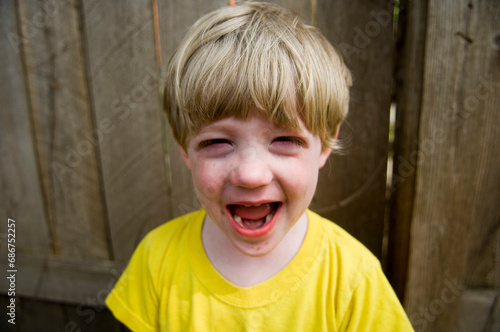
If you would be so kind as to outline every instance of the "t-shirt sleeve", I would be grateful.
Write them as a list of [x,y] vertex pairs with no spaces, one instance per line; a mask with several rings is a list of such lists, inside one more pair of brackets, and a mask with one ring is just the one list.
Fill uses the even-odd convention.
[[150,255],[151,251],[148,247],[147,241],[143,240],[139,245],[133,255],[127,267],[111,292],[106,299],[106,304],[116,318],[133,331],[157,331],[158,313],[158,297],[151,268],[155,265],[149,264],[151,259]]
[[374,264],[374,266],[368,270],[366,274],[354,291],[351,298],[349,305],[342,321],[340,331],[353,332],[372,331],[399,332],[414,331],[404,310],[397,297],[382,271],[379,264]]

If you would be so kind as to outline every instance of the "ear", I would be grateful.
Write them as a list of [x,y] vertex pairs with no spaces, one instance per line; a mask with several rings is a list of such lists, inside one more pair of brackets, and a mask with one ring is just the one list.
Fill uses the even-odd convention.
[[191,167],[188,155],[186,151],[179,145],[178,146],[179,150],[184,161],[186,165],[190,170],[191,168]]
[[330,156],[332,149],[330,148],[326,148],[328,149],[325,149],[321,152],[319,160],[319,168],[322,168],[325,164],[328,159],[329,155]]
[[[325,164],[332,151],[331,147],[326,149],[324,149],[321,153],[319,161],[319,168],[322,168]],[[333,138],[336,139],[338,138],[340,127],[340,125],[338,125],[336,131],[336,132]]]

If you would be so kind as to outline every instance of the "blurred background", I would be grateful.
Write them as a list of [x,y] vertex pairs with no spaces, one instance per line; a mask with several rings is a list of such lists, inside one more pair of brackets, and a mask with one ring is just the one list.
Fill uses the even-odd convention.
[[[122,271],[137,244],[149,230],[177,216],[200,208],[192,186],[190,174],[183,164],[161,108],[161,82],[168,59],[190,25],[203,14],[227,4],[228,0],[129,0],[125,1],[69,0],[0,0],[0,276],[1,331],[125,331],[104,306],[104,300]],[[500,2],[493,0],[283,0],[273,1],[300,14],[306,22],[319,27],[343,56],[354,77],[349,115],[340,132],[347,153],[332,156],[320,175],[318,189],[311,208],[348,230],[378,256],[416,331],[500,331],[500,306],[497,300],[500,293]],[[15,299],[15,325],[8,322],[12,317],[9,305]],[[12,273],[15,278],[15,297],[12,292]]]

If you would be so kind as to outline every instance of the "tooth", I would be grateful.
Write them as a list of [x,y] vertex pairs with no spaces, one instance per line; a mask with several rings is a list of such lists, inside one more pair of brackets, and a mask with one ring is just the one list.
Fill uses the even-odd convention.
[[268,222],[273,218],[273,214],[268,214],[266,217],[265,222],[267,223]]
[[233,218],[236,222],[242,226],[243,226],[241,217],[237,215],[234,215]]

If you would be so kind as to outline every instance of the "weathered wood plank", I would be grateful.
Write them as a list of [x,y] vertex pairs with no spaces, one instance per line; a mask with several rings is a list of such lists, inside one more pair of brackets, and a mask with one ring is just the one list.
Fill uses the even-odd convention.
[[457,332],[479,332],[500,331],[500,302],[499,304],[500,293],[498,290],[476,289],[471,289],[464,292],[460,300],[460,306],[457,327]]
[[[469,204],[463,209],[471,214],[465,215],[471,223],[468,234],[466,265],[466,285],[473,288],[486,287],[499,289],[500,285],[500,158],[499,150],[500,124],[500,39],[500,2],[491,0],[485,0],[472,4],[467,4],[471,11],[468,30],[463,37],[460,30],[456,34],[466,42],[466,47],[470,47],[463,62],[465,69],[463,76],[464,87],[461,93],[461,103],[453,124],[458,133],[457,145],[465,153],[457,160],[463,167],[459,173],[462,178],[473,180],[463,187],[461,198]],[[474,142],[473,146],[469,146],[468,142]],[[470,35],[470,42],[465,38]]]
[[399,13],[399,22],[396,52],[395,90],[396,94],[396,120],[394,146],[393,169],[389,223],[389,232],[387,256],[387,275],[401,302],[403,302],[407,276],[411,218],[413,209],[413,201],[417,163],[415,156],[418,150],[418,133],[422,95],[424,58],[427,12],[427,1],[416,1],[406,0],[400,2]]
[[99,148],[102,165],[103,186],[109,219],[110,236],[115,259],[124,261],[128,260],[138,242],[148,230],[166,221],[168,203],[165,170],[164,154],[162,148],[162,120],[158,93],[157,72],[154,44],[154,35],[151,0],[113,2],[83,1],[84,17],[84,30],[87,36],[91,92],[95,110],[95,117],[98,128],[103,127]]
[[437,331],[457,329],[459,301],[447,302],[432,319],[422,319],[418,309],[428,307],[441,297],[446,281],[453,280],[468,287],[498,287],[500,280],[498,252],[500,215],[500,156],[497,152],[500,132],[500,65],[498,49],[493,42],[495,34],[500,30],[500,2],[489,0],[472,2],[471,1],[429,1],[423,96],[420,124],[417,179],[411,233],[410,256],[407,293],[405,302],[411,318],[420,319],[415,325],[416,330]]
[[51,243],[37,165],[36,152],[34,148],[21,59],[23,39],[18,27],[15,1],[1,1],[0,6],[1,21],[0,26],[0,99],[2,103],[0,115],[0,131],[2,135],[0,142],[0,154],[2,159],[0,163],[0,222],[1,244],[2,248],[7,248],[7,218],[16,219],[16,230],[17,240],[16,247],[18,251],[45,254],[51,252]]
[[80,14],[76,1],[69,1],[45,7],[41,2],[19,1],[22,33],[26,41],[24,45],[24,59],[29,92],[29,102],[32,113],[36,145],[43,193],[45,197],[55,255],[70,257],[97,259],[105,259],[109,257],[107,246],[104,210],[99,187],[98,163],[93,135],[92,118],[80,27]]
[[[227,1],[223,0],[193,0],[189,1],[175,0],[158,0],[158,6],[162,59],[162,73],[164,73],[169,60],[175,49],[182,39],[191,25],[200,17],[205,14],[222,6],[227,5]],[[169,218],[176,217],[195,210],[199,209],[201,206],[197,199],[192,183],[190,170],[185,166],[167,120],[164,129],[166,140],[167,153],[165,158],[168,166],[169,196],[169,201],[171,205],[169,213]]]
[[275,0],[270,2],[272,2],[283,7],[288,9],[301,16],[303,21],[308,24],[316,25],[316,6],[315,8],[316,0]]
[[[89,261],[78,261],[74,259],[64,259],[51,257],[29,256],[18,254],[16,258],[18,269],[16,276],[16,295],[47,300],[93,306],[103,306],[105,298],[121,274],[125,264],[106,261],[93,262]],[[2,281],[0,285],[0,292],[6,294],[8,290],[8,284]],[[4,272],[8,269],[7,260],[0,260],[0,266]],[[5,257],[6,253],[2,251],[1,255]]]
[[384,220],[389,120],[391,98],[393,41],[392,43],[392,6],[386,1],[318,1],[317,17],[318,27],[322,29],[333,44],[339,49],[352,73],[354,81],[351,93],[350,113],[340,132],[340,138],[344,140],[346,147],[346,155],[333,155],[321,173],[317,193],[312,205],[313,209],[340,225],[360,240],[377,256],[381,257]]

